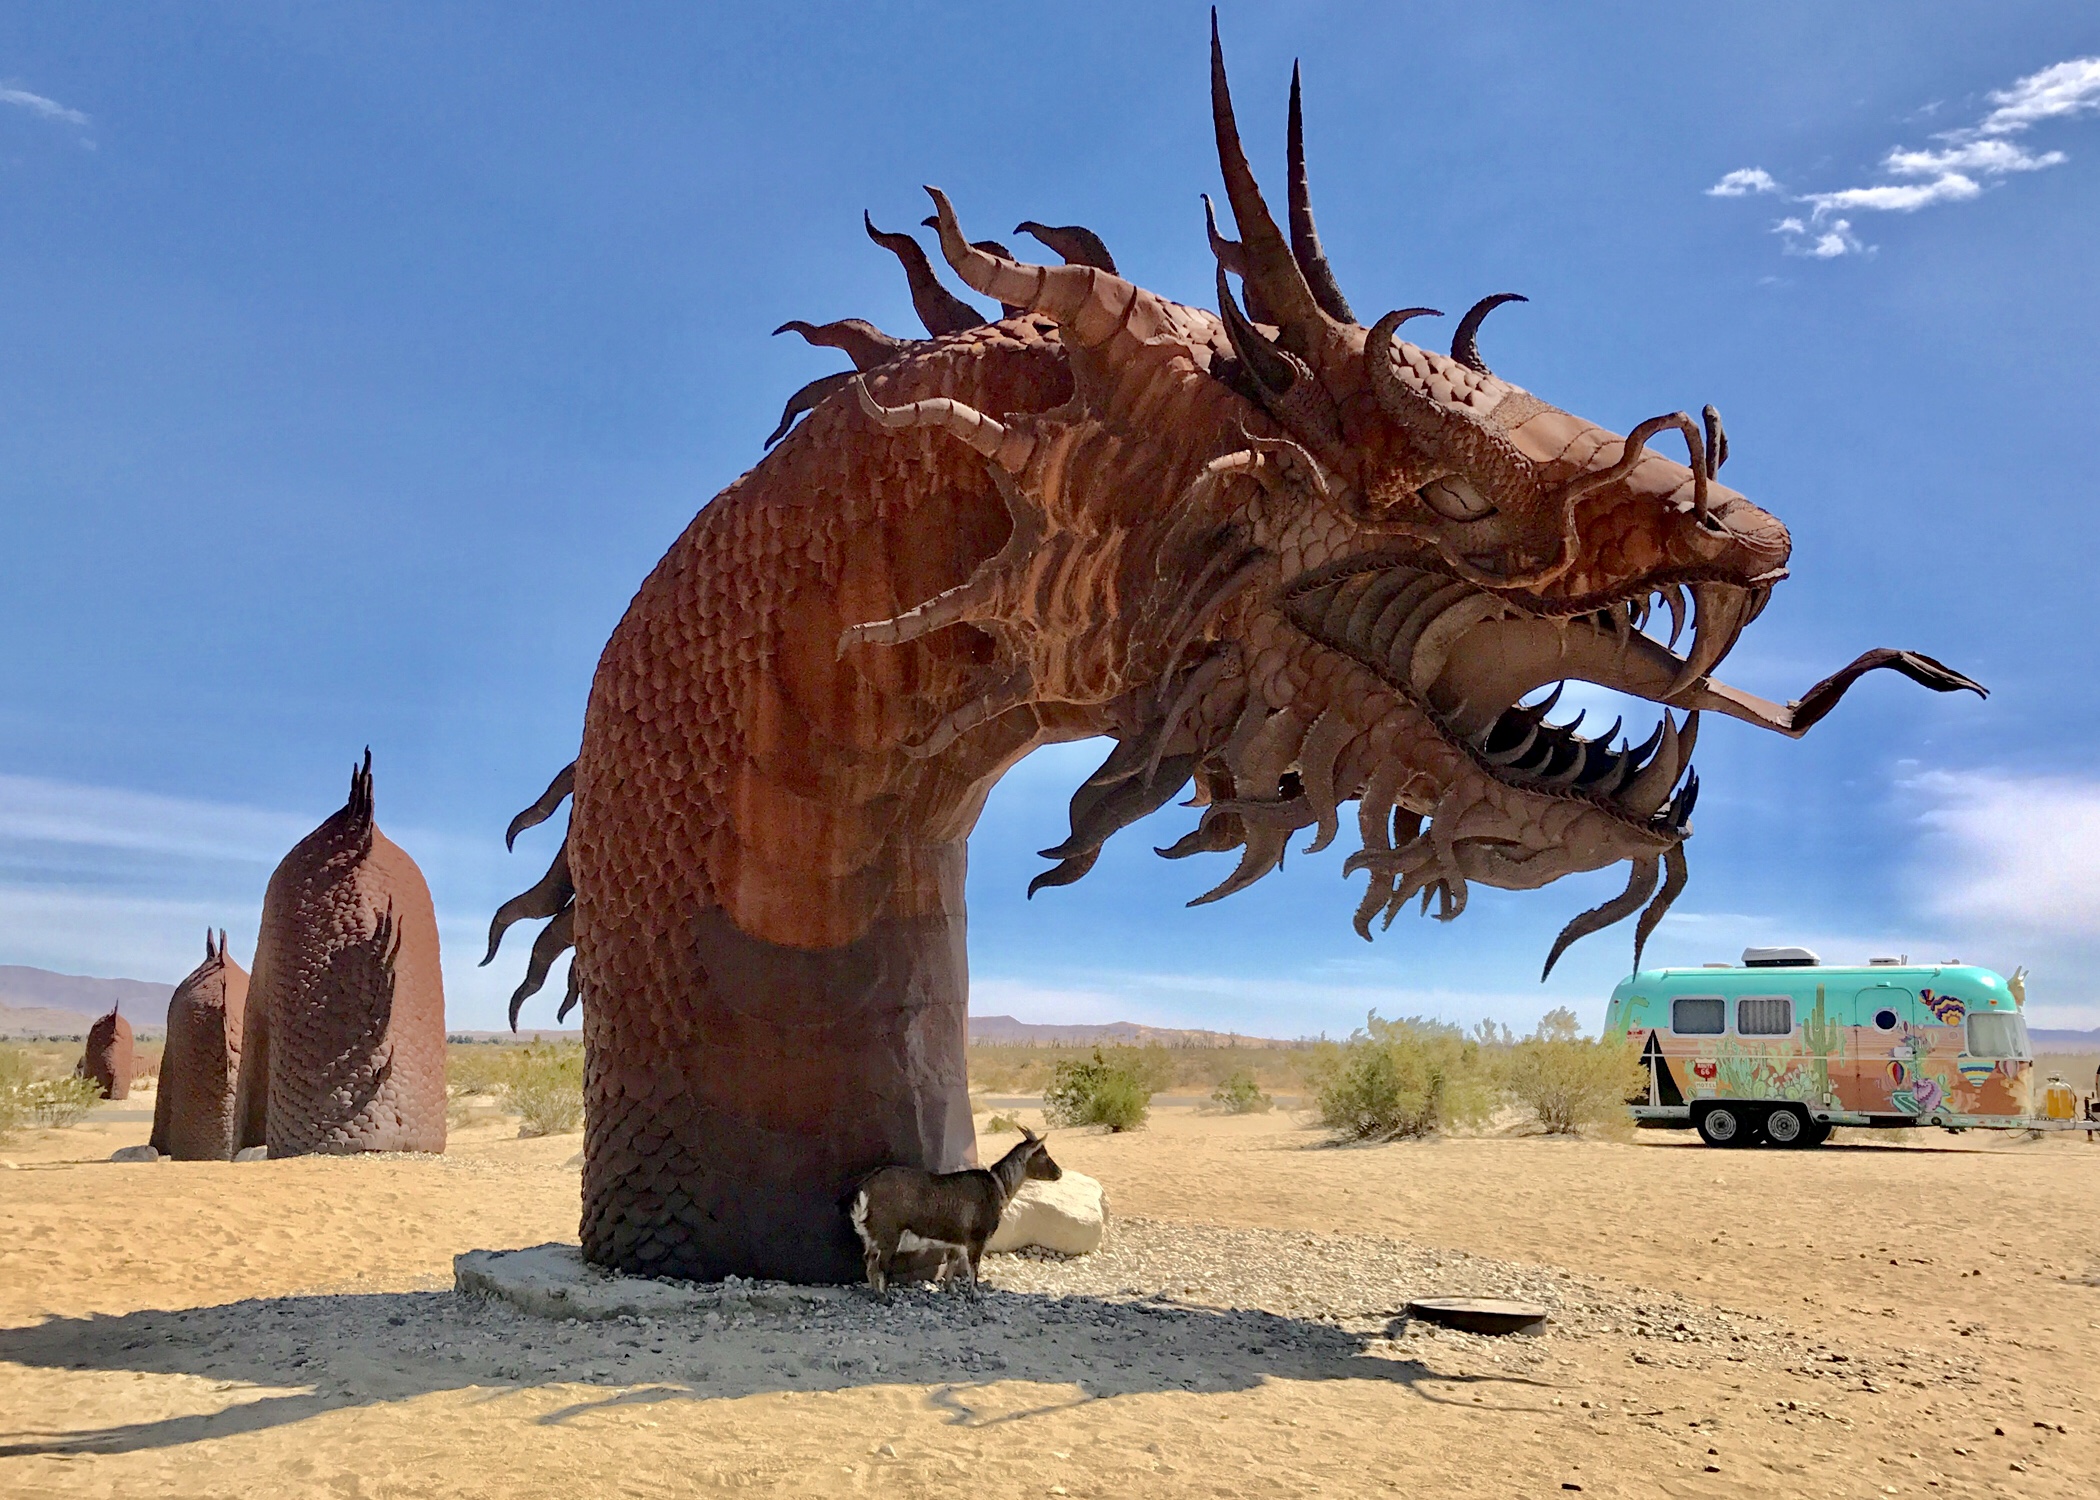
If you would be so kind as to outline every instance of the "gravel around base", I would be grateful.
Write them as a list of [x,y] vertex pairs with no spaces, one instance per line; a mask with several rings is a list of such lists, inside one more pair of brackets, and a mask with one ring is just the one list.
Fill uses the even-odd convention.
[[[1074,1384],[1097,1396],[1139,1391],[1243,1389],[1269,1378],[1398,1380],[1543,1379],[1571,1339],[1622,1345],[1636,1364],[1778,1368],[1868,1389],[1974,1383],[1973,1366],[1957,1358],[1834,1347],[1764,1319],[1535,1267],[1366,1237],[1207,1227],[1130,1219],[1117,1222],[1101,1252],[1067,1261],[1036,1252],[987,1257],[982,1294],[914,1285],[881,1299],[858,1289],[807,1307],[786,1308],[730,1290],[712,1311],[589,1322],[540,1319],[499,1300],[447,1291],[289,1297],[174,1313],[154,1312],[0,1332],[0,1355],[30,1364],[101,1363],[120,1350],[124,1368],[178,1371],[284,1389],[291,1401],[393,1398],[416,1390],[556,1382],[665,1387],[706,1397],[894,1383],[967,1383],[1001,1379]],[[1544,1304],[1553,1318],[1545,1336],[1491,1338],[1415,1323],[1398,1314],[1410,1298],[1434,1295],[1504,1296]]]

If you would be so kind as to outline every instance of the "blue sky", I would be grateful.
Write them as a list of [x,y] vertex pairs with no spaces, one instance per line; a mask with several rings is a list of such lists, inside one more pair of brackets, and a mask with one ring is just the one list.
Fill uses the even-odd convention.
[[[574,751],[594,659],[637,583],[698,506],[755,460],[788,392],[839,361],[768,331],[785,319],[856,316],[915,332],[901,276],[858,225],[913,226],[935,181],[982,236],[1029,218],[1094,226],[1136,280],[1190,302],[1213,297],[1197,193],[1217,188],[1206,106],[1205,11],[1198,5],[473,6],[418,4],[6,8],[0,45],[0,962],[171,980],[189,968],[205,924],[226,925],[245,959],[274,859],[341,800],[353,756],[373,746],[381,823],[423,863],[442,915],[454,1025],[495,1025],[523,955],[475,970],[488,911],[539,873],[551,830],[504,854],[501,828]],[[1729,480],[1793,527],[1795,571],[1724,668],[1733,683],[1784,700],[1870,645],[1924,649],[1993,686],[1988,705],[1872,677],[1801,743],[1720,721],[1704,732],[1692,883],[1650,948],[1665,962],[1732,958],[1746,942],[1808,942],[1836,961],[1887,952],[2031,967],[2038,1021],[2100,1026],[2100,770],[2094,766],[2095,410],[2099,405],[2100,9],[1998,0],[1967,5],[1225,5],[1225,38],[1250,149],[1278,194],[1288,69],[1301,57],[1322,236],[1355,306],[1462,306],[1491,291],[1526,292],[1483,336],[1498,373],[1620,431],[1654,411],[1718,404],[1733,439]],[[1191,817],[1176,809],[1120,837],[1085,882],[1021,900],[1095,748],[1043,751],[1002,783],[972,842],[973,1008],[1043,1019],[1129,1019],[1291,1035],[1350,1029],[1368,1009],[1525,1023],[1560,1003],[1595,1021],[1630,952],[1625,928],[1585,940],[1542,987],[1536,972],[1558,926],[1619,886],[1610,873],[1519,895],[1485,892],[1449,927],[1407,916],[1369,947],[1352,934],[1338,847],[1209,909],[1182,908],[1220,872],[1152,857]]]

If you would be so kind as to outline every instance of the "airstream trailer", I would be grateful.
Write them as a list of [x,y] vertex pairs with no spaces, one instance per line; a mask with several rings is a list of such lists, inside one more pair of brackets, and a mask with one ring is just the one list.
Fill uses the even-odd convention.
[[1932,966],[1883,961],[1860,967],[1824,966],[1806,949],[1751,949],[1741,965],[1645,970],[1629,976],[1613,991],[1605,1034],[1628,1034],[1639,1047],[1648,1075],[1645,1095],[1632,1101],[1633,1115],[1642,1125],[1695,1127],[1708,1145],[1820,1145],[1835,1126],[2057,1129],[2092,1127],[2040,1094],[2022,1006],[2021,974],[2010,981],[1989,969],[1956,963]]

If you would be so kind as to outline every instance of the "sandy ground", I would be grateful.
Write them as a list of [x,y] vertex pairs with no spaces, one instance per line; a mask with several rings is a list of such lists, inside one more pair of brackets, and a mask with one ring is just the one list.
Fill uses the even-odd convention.
[[[1130,1136],[1059,1133],[1055,1154],[1107,1183],[1118,1225],[1104,1254],[1069,1264],[996,1256],[983,1300],[920,1292],[809,1313],[581,1325],[544,1322],[450,1290],[453,1253],[574,1238],[579,1137],[517,1140],[513,1123],[460,1131],[448,1156],[117,1166],[102,1158],[148,1134],[151,1095],[1,1149],[0,1190],[0,1493],[11,1497],[248,1495],[578,1497],[604,1495],[1566,1495],[1807,1496],[2100,1494],[2100,1146],[1933,1134],[1841,1142],[1816,1152],[1713,1151],[1674,1134],[1607,1143],[1488,1138],[1335,1150],[1287,1116],[1224,1118],[1167,1108]],[[1555,1309],[1544,1339],[1490,1340],[1434,1332],[1391,1316],[1411,1294],[1519,1291]]]

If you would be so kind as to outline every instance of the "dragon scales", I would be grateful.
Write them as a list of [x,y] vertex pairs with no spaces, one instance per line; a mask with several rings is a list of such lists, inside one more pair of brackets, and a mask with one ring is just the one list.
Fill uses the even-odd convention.
[[[566,838],[545,878],[496,914],[489,953],[515,920],[547,917],[511,1014],[573,945],[566,1012],[580,1000],[587,1052],[582,1241],[589,1260],[635,1273],[852,1281],[860,1263],[839,1195],[884,1162],[952,1170],[974,1157],[965,1076],[964,843],[994,781],[1039,745],[1105,735],[1116,747],[1071,800],[1071,832],[1030,890],[1080,879],[1109,837],[1193,784],[1201,821],[1163,855],[1238,851],[1237,867],[1199,903],[1240,891],[1277,865],[1292,840],[1328,846],[1354,801],[1362,935],[1416,897],[1448,921],[1476,884],[1524,890],[1624,861],[1625,894],[1571,922],[1554,948],[1638,912],[1637,950],[1684,884],[1702,713],[1799,736],[1866,670],[1887,666],[1941,692],[1976,684],[1913,652],[1871,651],[1788,705],[1765,702],[1710,676],[1784,574],[1791,542],[1781,522],[1717,480],[1727,447],[1717,416],[1658,415],[1621,437],[1491,375],[1476,348],[1489,297],[1459,321],[1448,357],[1400,337],[1415,308],[1359,325],[1321,252],[1307,194],[1297,82],[1291,92],[1288,234],[1273,219],[1242,152],[1214,31],[1211,79],[1218,154],[1239,241],[1213,231],[1219,311],[1176,304],[1125,279],[1086,230],[1021,225],[1066,261],[1037,267],[965,236],[946,196],[930,188],[945,262],[1008,315],[972,325],[907,236],[868,231],[903,259],[931,339],[900,340],[857,320],[786,326],[854,361],[791,397],[773,452],[702,509],[642,586],[601,657],[578,754],[509,836],[575,798]],[[1637,746],[1551,724],[1537,691],[1572,677],[1655,702],[1660,722]],[[1648,446],[1666,433],[1689,449],[1682,464]]]

